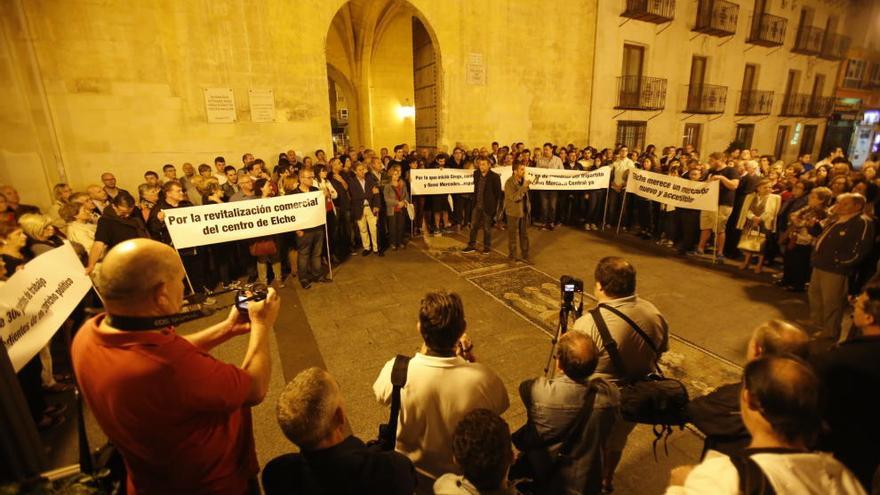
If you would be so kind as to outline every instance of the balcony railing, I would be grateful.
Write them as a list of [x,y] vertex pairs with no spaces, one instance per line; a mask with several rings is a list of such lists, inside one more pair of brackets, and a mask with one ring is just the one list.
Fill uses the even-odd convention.
[[784,95],[783,103],[779,115],[785,117],[789,117],[806,116],[809,107],[811,95],[807,94],[793,93]]
[[825,97],[815,96],[810,98],[806,114],[807,117],[826,117],[833,112],[835,97]]
[[801,25],[798,31],[795,45],[792,49],[792,53],[798,53],[808,55],[818,55],[822,49],[824,37],[824,30],[816,27]]
[[787,19],[778,16],[762,13],[752,24],[751,30],[747,42],[753,44],[761,46],[770,47],[780,46],[784,44],[787,25]]
[[739,105],[737,111],[737,115],[768,115],[772,112],[773,99],[774,95],[772,91],[749,90],[747,91],[742,91],[740,96]]
[[739,9],[738,4],[723,0],[700,0],[698,10],[696,23],[693,31],[715,36],[723,37],[732,35],[736,33]]
[[672,21],[674,18],[675,0],[626,0],[626,9],[620,16],[653,23],[660,24]]
[[843,60],[845,57],[850,45],[851,39],[847,36],[834,33],[825,33],[824,41],[823,43],[821,52],[819,56],[822,58],[830,60]]
[[641,110],[660,110],[665,108],[665,104],[667,81],[661,78],[634,76],[622,76],[618,78],[618,100],[616,108],[620,109]]
[[704,84],[700,85],[688,85],[687,98],[685,113],[704,114],[712,114],[723,113],[726,105],[727,87],[725,86]]

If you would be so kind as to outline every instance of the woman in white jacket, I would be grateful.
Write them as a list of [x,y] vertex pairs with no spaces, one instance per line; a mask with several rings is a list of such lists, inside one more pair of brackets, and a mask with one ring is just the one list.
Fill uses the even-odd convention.
[[[766,238],[768,233],[775,232],[776,228],[776,220],[781,203],[781,196],[771,193],[771,181],[763,178],[758,184],[756,191],[746,196],[737,223],[737,228],[742,231],[742,239],[745,240],[750,232],[758,232]],[[758,262],[754,269],[755,273],[761,273],[763,267],[765,256],[763,249],[766,243],[762,244],[762,251],[753,251],[744,249],[741,241],[740,248],[744,252],[745,258],[740,268],[744,270],[750,266],[752,256],[758,256]]]

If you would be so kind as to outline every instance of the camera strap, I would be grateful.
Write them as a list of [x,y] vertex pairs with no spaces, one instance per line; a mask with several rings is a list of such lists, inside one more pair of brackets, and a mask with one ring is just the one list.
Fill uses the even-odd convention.
[[212,315],[216,310],[199,306],[197,309],[170,315],[158,316],[131,316],[113,315],[111,314],[107,316],[107,323],[114,328],[126,331],[151,331],[176,326],[183,323]]
[[396,443],[397,428],[401,404],[401,390],[405,385],[407,380],[408,366],[411,358],[407,356],[397,355],[394,360],[391,372],[390,380],[393,387],[392,391],[391,404],[388,423],[380,426],[380,429],[378,442],[382,449],[388,451],[394,450]]

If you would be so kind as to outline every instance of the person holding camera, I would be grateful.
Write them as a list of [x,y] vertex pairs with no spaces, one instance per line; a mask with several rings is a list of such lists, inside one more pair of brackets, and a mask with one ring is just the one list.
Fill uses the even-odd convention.
[[[107,311],[87,321],[75,336],[71,351],[74,370],[85,401],[105,434],[121,453],[127,469],[127,491],[132,494],[231,494],[258,493],[257,479],[258,465],[254,444],[250,407],[262,402],[268,390],[271,371],[269,343],[281,302],[274,290],[269,288],[266,300],[249,302],[247,319],[234,307],[224,320],[201,331],[184,336],[177,334],[169,319],[182,311],[184,268],[172,246],[144,238],[122,242],[107,253],[95,282]],[[250,333],[248,349],[240,367],[218,361],[208,351],[235,336]]]
[[[603,466],[602,449],[619,414],[620,396],[618,389],[605,378],[593,376],[599,357],[599,352],[593,340],[583,332],[567,332],[560,337],[555,354],[556,374],[555,378],[537,377],[520,383],[519,393],[527,412],[527,423],[513,435],[514,444],[523,453],[511,471],[511,478],[528,477],[534,480],[528,493],[581,494],[596,495],[602,492]],[[536,462],[536,458],[553,459],[550,463]]]
[[[596,374],[621,385],[643,379],[655,369],[660,356],[668,347],[668,327],[666,321],[654,305],[636,295],[636,270],[628,261],[619,257],[605,257],[600,260],[595,269],[595,285],[594,294],[598,302],[599,313],[606,325],[611,338],[615,341],[625,371],[617,369],[591,313],[585,314],[575,322],[573,329],[587,334],[596,342],[599,352]],[[629,434],[636,424],[621,418],[615,422],[605,447],[603,484],[606,491],[612,489],[614,472],[619,462]],[[640,334],[644,334],[651,342],[647,342]],[[656,354],[652,348],[659,349]]]
[[306,494],[321,493],[343,495],[404,495],[413,493],[416,486],[416,475],[411,461],[401,453],[381,450],[373,446],[369,446],[352,434],[339,385],[329,372],[315,366],[301,372],[286,385],[278,400],[276,409],[278,422],[285,436],[301,450],[298,454],[284,454],[270,461],[262,472],[262,485],[267,495],[297,493]]
[[[531,208],[529,198],[529,187],[531,183],[531,177],[526,176],[526,162],[521,162],[513,165],[512,175],[506,180],[504,188],[504,211],[507,218],[509,252],[508,257],[510,261],[518,260],[531,263],[529,255],[528,220],[531,213]],[[517,240],[519,244],[521,257],[517,258]]]
[[[473,362],[472,345],[464,336],[466,323],[462,301],[458,294],[446,292],[430,292],[422,298],[417,325],[424,342],[419,352],[409,360],[405,384],[400,393],[401,409],[397,434],[396,450],[408,456],[422,474],[434,479],[445,473],[461,474],[461,468],[453,460],[452,440],[456,426],[465,415],[474,409],[485,408],[500,416],[509,406],[509,398],[504,384],[496,373],[483,364]],[[375,396],[382,405],[390,405],[393,388],[391,377],[395,358],[385,364],[373,386]]]

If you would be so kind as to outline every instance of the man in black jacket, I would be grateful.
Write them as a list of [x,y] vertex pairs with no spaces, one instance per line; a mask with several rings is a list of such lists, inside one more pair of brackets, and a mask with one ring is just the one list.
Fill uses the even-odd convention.
[[865,197],[855,193],[846,193],[838,196],[836,204],[832,207],[832,215],[823,226],[823,230],[817,237],[811,259],[812,271],[808,293],[811,317],[815,325],[822,328],[818,335],[838,340],[844,308],[847,301],[848,277],[868,254],[873,246],[874,236],[874,225],[871,219],[863,214],[866,202]]
[[379,253],[377,222],[381,204],[380,200],[381,196],[377,182],[372,174],[367,173],[366,165],[359,161],[354,167],[355,175],[349,179],[349,189],[351,201],[352,218],[357,224],[359,229],[363,247],[362,255],[367,257],[371,252]]
[[[324,233],[322,227],[314,227],[296,231],[297,239],[296,249],[298,254],[297,263],[297,274],[302,287],[306,289],[310,288],[312,282],[329,282],[330,280],[323,272],[321,257],[323,249]],[[321,190],[313,185],[315,177],[313,169],[304,167],[299,174],[299,186],[291,194],[312,192]]]
[[484,233],[483,240],[483,254],[489,254],[491,247],[491,238],[492,222],[494,218],[497,206],[502,195],[500,176],[491,170],[488,159],[481,156],[476,159],[478,170],[474,170],[474,206],[472,214],[469,244],[463,252],[474,252],[476,248],[476,240],[478,231],[481,227]]
[[417,478],[412,463],[406,456],[394,451],[381,451],[366,446],[363,441],[352,435],[338,385],[328,372],[315,366],[301,372],[287,385],[279,398],[277,409],[277,418],[284,435],[300,448],[300,454],[284,454],[267,463],[262,475],[263,487],[267,495],[295,493],[308,494],[332,494],[343,495],[366,494],[401,495],[414,493]]

